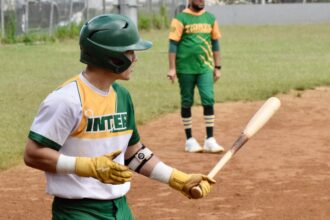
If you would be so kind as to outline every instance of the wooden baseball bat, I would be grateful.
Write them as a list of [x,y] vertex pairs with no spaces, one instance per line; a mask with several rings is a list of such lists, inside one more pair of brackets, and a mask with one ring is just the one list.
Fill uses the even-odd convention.
[[[263,104],[250,120],[240,135],[229,150],[225,154],[217,163],[208,174],[208,177],[213,178],[243,145],[256,133],[260,130],[275,113],[279,108],[281,104],[280,100],[275,97],[271,97]],[[202,198],[202,190],[197,186],[191,189],[191,193],[193,198]]]

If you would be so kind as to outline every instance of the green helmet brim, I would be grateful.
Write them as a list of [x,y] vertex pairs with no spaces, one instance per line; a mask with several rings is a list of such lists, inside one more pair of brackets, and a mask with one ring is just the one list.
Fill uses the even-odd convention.
[[136,43],[131,45],[125,46],[114,47],[108,46],[102,46],[105,48],[109,50],[115,51],[118,52],[135,51],[139,51],[146,50],[152,47],[152,42],[145,40],[141,39]]

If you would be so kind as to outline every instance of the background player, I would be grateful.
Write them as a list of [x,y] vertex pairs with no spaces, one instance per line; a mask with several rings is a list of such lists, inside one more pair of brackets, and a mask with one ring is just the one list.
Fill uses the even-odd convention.
[[169,38],[169,71],[167,76],[173,83],[177,75],[179,81],[181,97],[181,114],[186,136],[185,150],[189,152],[202,152],[203,149],[194,137],[192,137],[192,120],[191,107],[194,101],[194,89],[197,85],[203,107],[203,112],[206,129],[206,137],[204,144],[204,151],[209,152],[222,152],[224,149],[217,142],[213,136],[213,130],[215,117],[214,114],[214,92],[213,83],[219,79],[221,66],[220,63],[220,46],[218,40],[221,36],[218,24],[214,16],[204,10],[205,0],[189,0],[189,7],[175,17],[171,23]]
[[140,38],[135,25],[128,17],[110,14],[95,17],[83,26],[80,35],[81,61],[88,65],[84,71],[66,82],[59,88],[48,95],[41,105],[31,127],[25,149],[24,160],[27,165],[40,170],[46,171],[47,185],[47,192],[54,196],[52,208],[53,219],[129,219],[134,219],[126,202],[125,194],[129,191],[132,174],[131,170],[151,178],[167,184],[191,198],[190,189],[197,185],[201,187],[205,197],[210,191],[211,186],[215,181],[201,174],[187,174],[177,170],[165,164],[148,148],[141,143],[138,131],[136,127],[133,105],[128,91],[114,81],[119,80],[129,80],[132,72],[132,64],[137,61],[134,51],[147,49],[151,47],[151,43]]

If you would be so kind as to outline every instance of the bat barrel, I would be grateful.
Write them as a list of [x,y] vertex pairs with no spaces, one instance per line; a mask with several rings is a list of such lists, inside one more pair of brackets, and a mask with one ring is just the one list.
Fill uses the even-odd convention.
[[246,136],[250,138],[251,137],[261,129],[266,123],[275,113],[279,108],[281,104],[280,100],[279,99],[275,97],[271,97],[266,101],[254,115],[249,121],[245,128],[243,132]]

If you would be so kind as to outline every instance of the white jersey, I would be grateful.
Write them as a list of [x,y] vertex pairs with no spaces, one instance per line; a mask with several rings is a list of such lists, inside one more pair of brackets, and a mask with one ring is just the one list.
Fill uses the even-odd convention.
[[[124,165],[124,154],[127,147],[138,142],[140,138],[136,128],[135,122],[133,105],[128,91],[116,83],[114,83],[108,93],[98,89],[88,82],[85,77],[81,74],[63,84],[63,86],[49,94],[48,96],[42,103],[30,129],[29,138],[47,147],[57,150],[62,154],[70,156],[79,156],[94,157],[103,155],[121,149],[122,153],[113,160]],[[103,199],[112,199],[120,197],[126,194],[130,187],[130,182],[118,185],[104,184],[94,178],[88,177],[82,177],[72,174],[67,175],[61,174],[55,174],[46,172],[47,184],[47,193],[63,198],[78,199],[82,198]]]

